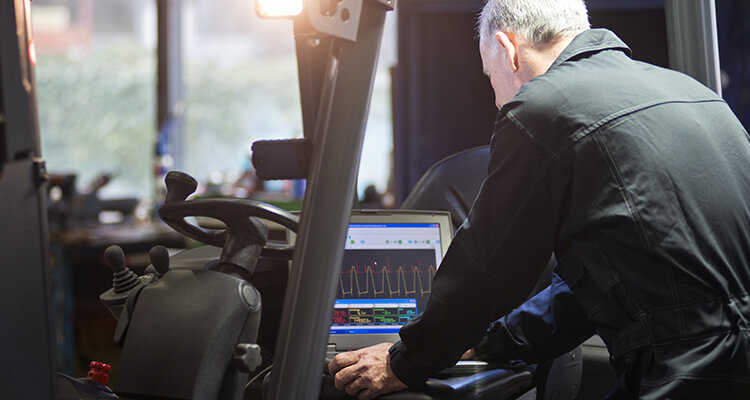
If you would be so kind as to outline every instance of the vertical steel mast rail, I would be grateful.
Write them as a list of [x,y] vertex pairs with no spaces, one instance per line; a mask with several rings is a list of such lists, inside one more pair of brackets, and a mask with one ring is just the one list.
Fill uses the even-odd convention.
[[[325,350],[340,264],[342,260],[346,233],[351,210],[378,55],[386,12],[392,9],[393,0],[311,0],[304,3],[308,14],[294,21],[306,139],[312,139],[313,147],[289,284],[287,290],[268,397],[277,400],[293,400],[316,399],[319,395]],[[322,78],[322,85],[315,85],[315,78]]]
[[670,67],[693,77],[722,96],[721,82],[716,21],[716,12],[714,0],[665,0],[665,9],[668,40]]
[[[182,168],[184,156],[183,139],[184,117],[183,43],[183,24],[182,20],[183,6],[183,0],[156,0],[157,16],[157,118],[156,122],[157,134],[157,142],[165,142],[168,151],[168,155],[172,156],[176,164],[172,167],[178,170]],[[156,149],[156,157],[165,155],[159,153],[167,149]],[[163,176],[160,175],[158,184],[163,184]],[[164,199],[157,198],[157,202]]]

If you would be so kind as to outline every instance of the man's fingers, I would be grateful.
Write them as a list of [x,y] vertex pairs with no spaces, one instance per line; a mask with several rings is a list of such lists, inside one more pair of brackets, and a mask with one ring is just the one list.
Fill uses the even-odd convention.
[[337,389],[341,391],[346,391],[347,385],[348,385],[358,378],[359,378],[360,374],[356,371],[354,367],[345,367],[337,372],[334,377],[334,384]]
[[354,352],[345,352],[337,355],[333,358],[329,364],[328,369],[331,376],[335,375],[343,368],[356,363],[359,359],[358,355]]
[[347,384],[345,386],[345,392],[348,394],[352,396],[357,396],[359,392],[366,388],[364,386],[363,379],[361,378],[355,378],[355,379],[351,381]]
[[357,396],[358,400],[370,400],[377,396],[377,393],[373,390],[369,388],[366,389],[362,390],[361,390]]
[[361,400],[368,400],[386,392],[402,389],[406,387],[391,371],[388,362],[390,343],[385,343],[353,352],[338,354],[329,364],[329,373],[333,376],[336,389],[357,397]]
[[475,352],[474,348],[472,348],[468,350],[461,356],[460,360],[471,360],[475,358]]

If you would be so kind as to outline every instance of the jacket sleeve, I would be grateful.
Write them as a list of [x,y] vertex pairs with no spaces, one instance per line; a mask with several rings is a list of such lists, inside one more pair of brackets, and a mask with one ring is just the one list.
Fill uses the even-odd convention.
[[595,333],[595,329],[576,300],[567,284],[554,274],[550,285],[509,314],[491,323],[484,338],[475,348],[477,358],[488,361],[509,362],[515,360],[522,360],[528,363],[536,363],[552,359],[573,349]]
[[547,148],[508,113],[500,110],[492,140],[488,173],[467,219],[458,230],[435,276],[429,302],[422,313],[401,328],[399,341],[390,350],[391,368],[401,381],[410,386],[418,386],[432,374],[455,363],[465,351],[480,342],[489,324],[519,306],[529,295],[553,250],[569,181],[565,159]]

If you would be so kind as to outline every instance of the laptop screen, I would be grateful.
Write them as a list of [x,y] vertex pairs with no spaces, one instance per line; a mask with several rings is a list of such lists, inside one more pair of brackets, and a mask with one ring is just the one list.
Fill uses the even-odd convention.
[[[339,336],[340,340],[333,342],[342,343],[341,337],[351,335],[379,335],[378,340],[395,340],[401,326],[424,309],[432,289],[432,281],[450,240],[451,231],[449,214],[406,211],[395,212],[391,211],[374,214],[354,213],[348,229],[342,267],[340,273],[330,332],[332,337]],[[358,343],[355,339],[350,347],[357,347],[370,343]]]

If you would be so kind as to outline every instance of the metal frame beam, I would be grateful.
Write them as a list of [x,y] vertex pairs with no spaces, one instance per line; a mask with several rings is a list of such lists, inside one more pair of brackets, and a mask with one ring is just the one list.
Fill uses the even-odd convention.
[[[312,32],[297,28],[297,24],[308,25],[308,20],[295,21],[295,32],[298,46],[313,46],[313,49],[298,50],[298,55],[313,52],[327,60],[322,75],[323,85],[301,85],[302,104],[317,103],[317,109],[306,108],[305,120],[312,117],[310,111],[316,111],[314,124],[313,151],[290,278],[285,300],[269,394],[269,399],[317,399],[321,383],[321,376],[338,276],[338,269],[342,261],[346,233],[350,216],[370,100],[386,12],[392,6],[391,1],[365,0],[362,4],[356,43],[340,37],[331,38],[330,45],[319,46]],[[299,58],[299,69],[308,68],[315,64]],[[312,13],[317,11],[318,7],[308,7]],[[305,128],[312,126],[306,120]],[[316,4],[314,0],[305,5]]]
[[665,0],[665,8],[669,53],[670,67],[693,77],[714,91],[721,96],[721,78],[719,60],[715,0]]
[[175,162],[173,169],[181,169],[182,158],[184,99],[182,29],[183,0],[157,0],[157,136],[157,145],[162,144],[161,148],[157,148],[155,156],[162,156],[161,152],[166,152],[164,147],[168,148],[168,154],[174,158]]
[[0,198],[0,306],[0,343],[4,343],[2,382],[2,398],[10,398],[57,399],[57,378],[56,345],[52,312],[46,198],[46,172],[41,154],[34,68],[35,59],[33,46],[29,0],[0,1],[0,104]]

